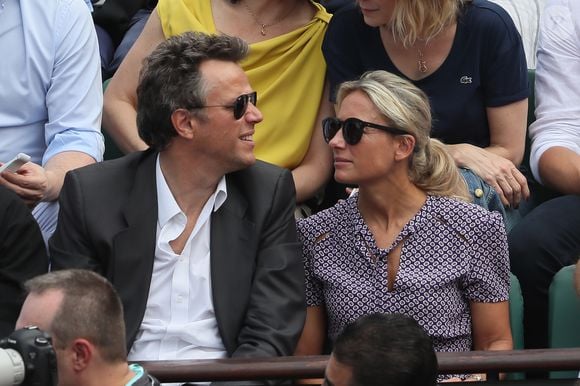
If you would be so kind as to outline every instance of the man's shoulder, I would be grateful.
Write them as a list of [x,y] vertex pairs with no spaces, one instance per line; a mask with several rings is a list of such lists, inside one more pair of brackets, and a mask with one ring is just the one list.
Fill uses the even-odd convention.
[[76,180],[83,188],[84,191],[90,192],[94,189],[99,191],[103,189],[121,190],[124,187],[130,187],[137,173],[142,169],[145,164],[151,164],[144,167],[150,166],[152,175],[154,176],[155,154],[151,151],[145,151],[132,153],[120,158],[96,163],[72,170],[68,172],[65,181],[72,179]]
[[142,164],[149,156],[156,156],[150,151],[144,151],[142,152],[134,152],[119,158],[95,163],[76,169],[70,172],[82,176],[101,177],[106,178],[109,176],[120,174],[134,174],[141,163]]
[[255,184],[262,184],[266,185],[271,184],[275,184],[279,179],[290,175],[289,170],[269,163],[264,161],[257,160],[253,165],[247,168],[230,173],[226,177],[227,179],[240,184],[243,186],[254,187],[259,187],[261,186]]
[[252,207],[259,210],[269,207],[272,201],[287,200],[293,201],[293,197],[295,197],[295,189],[293,179],[289,170],[258,160],[255,164],[245,169],[230,173],[226,175],[226,179],[228,192],[228,196],[241,198]]

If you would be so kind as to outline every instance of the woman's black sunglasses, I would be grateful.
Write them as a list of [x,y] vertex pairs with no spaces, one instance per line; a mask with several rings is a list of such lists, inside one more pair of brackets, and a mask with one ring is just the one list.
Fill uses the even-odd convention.
[[323,119],[322,123],[324,140],[328,143],[342,127],[343,138],[348,145],[355,145],[361,140],[365,127],[369,127],[381,130],[396,135],[410,134],[407,132],[400,129],[363,121],[356,118],[347,118],[346,120],[342,121],[337,118],[331,117]]
[[237,97],[233,104],[227,105],[212,105],[198,106],[193,108],[201,108],[220,107],[233,109],[233,114],[235,119],[238,120],[243,117],[247,110],[248,103],[252,103],[255,107],[257,103],[257,92],[251,92],[253,93],[243,94]]

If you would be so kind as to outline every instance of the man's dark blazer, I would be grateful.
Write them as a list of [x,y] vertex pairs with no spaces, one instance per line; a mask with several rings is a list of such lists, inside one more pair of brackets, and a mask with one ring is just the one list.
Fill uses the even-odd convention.
[[[295,189],[291,175],[287,170],[258,161],[254,166],[226,175],[227,200],[211,217],[210,247],[212,295],[219,331],[228,354],[237,357],[259,357],[292,355],[305,320],[304,275],[300,247],[297,241],[294,218]],[[60,210],[58,226],[49,244],[53,269],[86,268],[99,272],[111,281],[121,297],[124,306],[128,348],[132,345],[144,316],[153,268],[158,214],[156,183],[156,152],[149,150],[131,154],[119,159],[91,165],[68,173],[60,196]]]
[[0,186],[0,338],[7,336],[13,331],[25,296],[25,292],[22,285],[26,280],[41,274],[48,272],[48,258],[45,244],[39,227],[30,210],[16,194],[4,186]]

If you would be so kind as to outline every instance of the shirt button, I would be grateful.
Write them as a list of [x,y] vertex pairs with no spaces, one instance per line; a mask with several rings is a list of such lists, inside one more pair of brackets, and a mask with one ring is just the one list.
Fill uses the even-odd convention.
[[475,189],[474,193],[475,197],[480,198],[483,196],[483,190],[480,188],[476,188],[478,189]]
[[183,296],[179,295],[177,298],[177,303],[182,303],[183,301]]

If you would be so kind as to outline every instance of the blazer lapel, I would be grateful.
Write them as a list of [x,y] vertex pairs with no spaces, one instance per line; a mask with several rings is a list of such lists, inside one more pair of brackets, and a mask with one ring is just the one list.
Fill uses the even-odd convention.
[[231,179],[226,176],[227,186],[227,199],[217,212],[212,215],[210,243],[211,253],[211,271],[213,303],[218,326],[224,345],[230,356],[236,348],[238,332],[242,325],[251,288],[257,245],[255,225],[246,215],[248,203],[237,187],[231,183]]
[[129,193],[123,212],[126,221],[127,227],[116,235],[113,241],[114,265],[115,265],[113,283],[123,301],[127,331],[127,337],[128,347],[131,347],[143,318],[145,311],[153,268],[156,240],[156,227],[158,216],[157,196],[155,166],[158,152],[150,151],[144,154],[144,158],[137,168],[132,189]]

